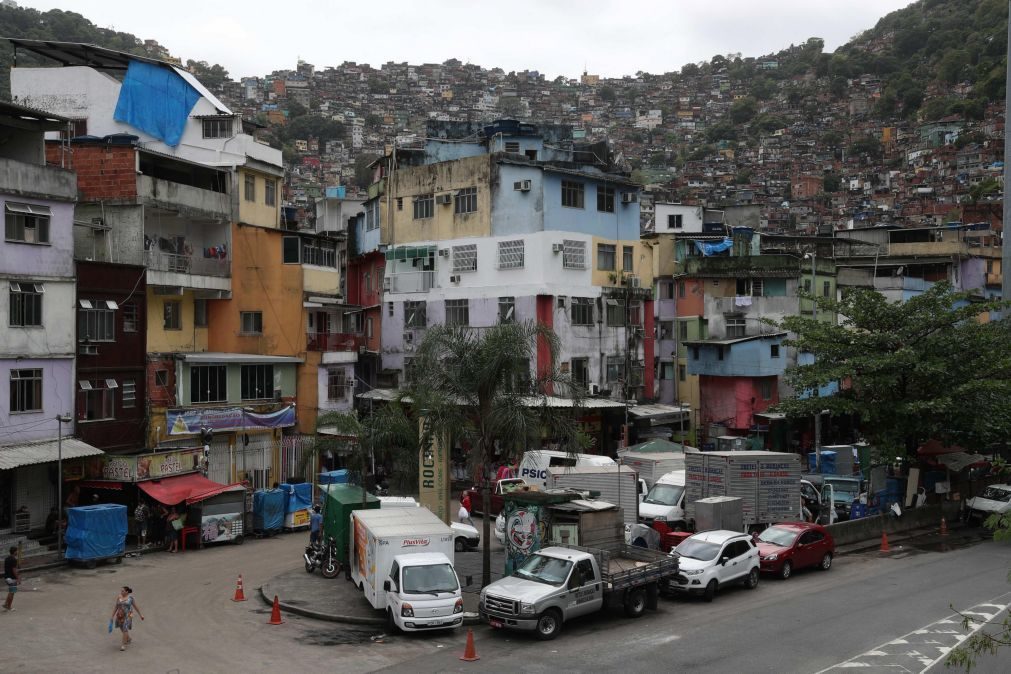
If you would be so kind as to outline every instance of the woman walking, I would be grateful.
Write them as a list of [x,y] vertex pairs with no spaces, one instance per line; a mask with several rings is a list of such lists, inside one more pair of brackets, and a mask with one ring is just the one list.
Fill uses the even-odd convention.
[[122,643],[119,651],[125,651],[127,646],[132,640],[129,633],[132,628],[132,618],[135,610],[143,622],[144,618],[132,594],[132,589],[127,586],[123,586],[117,599],[111,620],[110,629],[113,625],[119,628],[122,634]]

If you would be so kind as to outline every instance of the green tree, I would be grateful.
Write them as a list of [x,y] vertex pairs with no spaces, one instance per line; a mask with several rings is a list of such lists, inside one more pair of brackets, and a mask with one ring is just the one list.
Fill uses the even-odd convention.
[[972,186],[969,191],[969,196],[971,203],[975,204],[983,198],[989,195],[1000,192],[1000,185],[995,178],[988,178]]
[[742,124],[751,120],[755,115],[757,111],[757,102],[755,98],[749,96],[736,101],[731,104],[729,112],[731,120],[736,124]]
[[209,89],[213,91],[221,91],[226,83],[230,81],[228,71],[218,64],[210,65],[205,61],[186,60],[186,66],[201,83]]
[[826,193],[831,193],[838,192],[841,188],[841,179],[838,174],[826,173],[823,179],[823,191]]
[[[814,364],[793,366],[786,371],[785,380],[798,394],[780,404],[779,409],[793,415],[810,415],[827,408],[835,414],[856,414],[865,437],[886,454],[903,455],[931,437],[965,446],[987,446],[1011,433],[1011,354],[1006,347],[1011,331],[1008,321],[978,322],[977,317],[1006,306],[999,301],[972,302],[969,293],[953,291],[948,283],[937,283],[925,292],[902,303],[891,303],[878,292],[862,289],[846,293],[841,300],[818,297],[819,313],[829,312],[845,318],[838,325],[804,316],[786,317],[779,326],[795,335],[785,343],[815,357]],[[802,394],[833,383],[842,383],[839,392],[826,398]]]
[[[468,457],[473,468],[481,467],[484,475],[482,585],[490,584],[490,480],[489,469],[495,450],[504,458],[516,456],[528,446],[538,446],[545,432],[565,449],[574,452],[582,448],[584,437],[579,433],[576,417],[580,407],[579,392],[568,377],[557,372],[558,337],[541,323],[500,323],[480,330],[467,327],[439,325],[429,328],[414,354],[409,385],[406,391],[419,415],[424,417],[426,431],[422,438],[423,444],[436,435],[446,441],[465,441],[472,447]],[[575,406],[570,408],[549,407],[545,391],[575,396]],[[549,366],[535,378],[531,376],[531,363],[535,361],[539,348],[546,348],[550,356]]]
[[308,113],[308,109],[297,100],[293,99],[288,101],[287,108],[288,113],[287,118],[290,120],[294,120],[304,116]]
[[851,143],[849,150],[850,155],[858,155],[865,154],[876,159],[881,157],[882,153],[882,147],[880,141],[877,136],[867,135]]
[[599,95],[601,99],[607,102],[614,102],[616,98],[615,90],[609,86],[604,86],[599,89]]

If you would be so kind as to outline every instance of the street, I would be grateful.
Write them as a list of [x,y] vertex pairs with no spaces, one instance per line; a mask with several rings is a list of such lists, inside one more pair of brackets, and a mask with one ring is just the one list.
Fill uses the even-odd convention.
[[[290,535],[176,555],[156,554],[124,560],[123,565],[26,573],[13,612],[0,618],[7,645],[2,670],[22,672],[202,672],[257,671],[317,667],[345,672],[387,670],[401,672],[477,671],[546,672],[609,671],[818,672],[833,668],[921,672],[943,657],[958,625],[950,606],[1001,620],[1011,597],[1007,576],[1010,559],[1008,546],[987,541],[943,553],[906,547],[886,559],[873,552],[839,557],[830,572],[805,571],[784,582],[764,578],[756,591],[728,588],[710,605],[699,599],[661,599],[660,610],[632,621],[617,613],[600,614],[567,624],[558,640],[542,643],[525,634],[475,627],[479,663],[460,662],[466,632],[379,637],[382,629],[316,621],[286,614],[283,626],[268,626],[269,608],[258,599],[256,588],[272,576],[299,566],[305,534]],[[126,653],[118,651],[119,635],[106,633],[116,591],[122,584],[130,584],[147,620],[135,622],[134,643]],[[237,574],[243,572],[247,603],[231,602]],[[999,658],[983,662],[980,672],[1006,671]]]

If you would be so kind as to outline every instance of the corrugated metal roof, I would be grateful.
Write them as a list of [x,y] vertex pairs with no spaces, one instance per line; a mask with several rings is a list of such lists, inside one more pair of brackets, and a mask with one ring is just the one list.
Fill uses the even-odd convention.
[[[537,407],[544,406],[554,408],[570,408],[576,406],[576,401],[572,399],[553,396],[528,396],[523,398],[525,405],[529,407]],[[581,408],[590,409],[613,408],[622,408],[626,405],[619,401],[601,398],[584,398],[578,403]],[[391,401],[396,400],[399,393],[398,389],[374,389],[358,395],[357,397],[364,400]],[[411,403],[410,397],[404,397],[404,403]]]
[[189,363],[261,363],[265,364],[274,363],[302,363],[303,359],[295,357],[216,352],[203,352],[179,354],[182,361]]
[[686,406],[682,407],[663,404],[654,404],[644,405],[640,404],[629,408],[629,413],[634,416],[640,418],[647,418],[671,415],[683,415],[690,413],[690,407]]
[[[47,440],[43,440],[7,445],[0,445],[0,470],[6,470],[23,466],[58,461],[60,454],[57,438]],[[75,438],[69,437],[62,440],[62,456],[63,460],[90,456],[103,455],[103,451]]]

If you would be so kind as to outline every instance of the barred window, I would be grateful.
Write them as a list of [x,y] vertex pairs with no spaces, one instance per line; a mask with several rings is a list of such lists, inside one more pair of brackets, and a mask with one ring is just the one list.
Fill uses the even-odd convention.
[[571,307],[571,321],[572,325],[593,325],[593,302],[592,298],[587,298],[573,297]]
[[434,213],[434,194],[427,194],[415,196],[413,200],[413,219],[428,219],[433,217]]
[[37,283],[10,281],[9,286],[9,326],[14,327],[42,327],[42,302],[44,291],[44,285]]
[[506,323],[515,322],[515,301],[514,297],[500,297],[498,301],[498,315],[500,323]]
[[422,328],[426,327],[427,321],[427,306],[425,301],[409,301],[405,303],[405,327],[410,328]]
[[240,374],[241,384],[241,400],[257,400],[271,398],[273,394],[273,386],[274,382],[273,365],[268,364],[242,365]]
[[469,326],[469,301],[466,299],[458,299],[456,300],[445,300],[445,324],[451,326]]
[[122,397],[122,407],[125,409],[134,408],[136,404],[136,380],[123,380],[121,389]]
[[619,355],[620,356],[608,356],[606,362],[606,381],[609,383],[619,383],[623,379],[624,371],[624,357]]
[[345,368],[328,368],[327,373],[327,399],[331,401],[338,401],[346,399],[350,387],[350,383]]
[[575,240],[563,240],[563,268],[570,269],[585,269],[586,265],[586,242]]
[[598,244],[597,249],[597,269],[605,271],[615,271],[616,255],[616,247],[612,244]]
[[10,375],[10,412],[29,412],[42,411],[42,369],[12,369]]
[[453,246],[452,250],[453,258],[453,272],[477,271],[477,248],[475,244],[467,244],[469,245]]
[[455,197],[455,214],[464,214],[478,211],[477,196],[477,187],[472,187],[458,190]]
[[137,332],[138,328],[138,312],[136,304],[132,303],[128,303],[121,306],[121,309],[123,321],[123,332]]
[[78,310],[78,337],[79,341],[106,342],[115,341],[115,313],[112,309],[95,307],[91,302],[83,301],[82,304],[86,302],[90,306]]
[[561,205],[565,207],[580,208],[584,208],[584,184],[580,182],[563,180],[561,186]]
[[498,269],[512,269],[524,267],[524,240],[498,241]]
[[597,187],[597,210],[601,212],[606,212],[613,213],[615,210],[615,188],[601,185]]
[[227,398],[227,386],[226,365],[209,365],[207,366],[193,366],[190,373],[191,403],[197,403],[224,402]]

